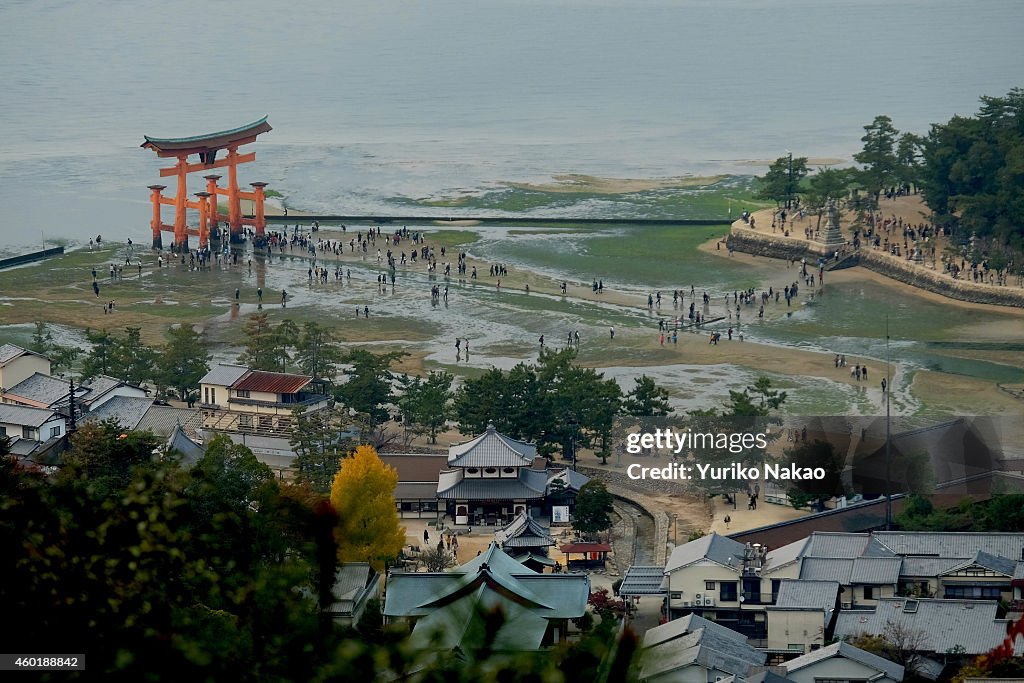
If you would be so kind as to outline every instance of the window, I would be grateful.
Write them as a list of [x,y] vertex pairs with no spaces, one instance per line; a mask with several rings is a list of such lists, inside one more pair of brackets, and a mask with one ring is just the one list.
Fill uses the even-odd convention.
[[36,429],[32,427],[23,426],[22,431],[22,438],[29,439],[36,439]]
[[238,423],[240,428],[252,428],[252,415],[239,415],[238,419]]
[[7,434],[7,430],[5,426],[0,425],[0,436],[6,436]]
[[497,469],[493,467],[489,467],[484,470],[485,474],[488,474],[492,475],[497,473]]
[[707,591],[711,591],[715,590],[715,582],[713,581],[706,581],[705,584],[705,588]]
[[875,586],[867,585],[863,587],[863,598],[866,600],[875,600],[874,592]]
[[676,600],[678,600],[682,598],[682,593],[680,592],[672,592],[671,595],[671,599]]
[[248,390],[237,390],[236,395],[237,393],[237,397],[242,398],[250,398],[251,396],[250,391]]
[[215,404],[216,402],[216,393],[214,388],[210,388],[210,404]]
[[49,439],[56,438],[61,436],[61,429],[58,425],[50,429]]
[[501,470],[505,474],[514,474],[515,472],[514,468],[510,467],[506,467]]
[[[963,586],[947,585],[945,588],[945,599],[967,599],[990,600],[999,600],[1001,597],[1001,587],[997,586]],[[1009,585],[1004,589],[1009,591]]]
[[724,581],[719,583],[720,589],[720,601],[737,601],[737,581],[730,582]]
[[774,604],[777,602],[778,594],[780,589],[781,583],[781,579],[771,579],[771,603]]

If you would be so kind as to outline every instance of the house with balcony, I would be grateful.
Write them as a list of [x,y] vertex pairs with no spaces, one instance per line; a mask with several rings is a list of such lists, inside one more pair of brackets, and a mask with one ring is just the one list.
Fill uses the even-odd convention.
[[200,381],[200,408],[203,412],[205,430],[252,433],[272,436],[284,436],[290,433],[294,421],[293,412],[298,409],[304,413],[317,411],[327,407],[329,398],[310,376],[294,374],[252,370],[244,366],[217,363]]

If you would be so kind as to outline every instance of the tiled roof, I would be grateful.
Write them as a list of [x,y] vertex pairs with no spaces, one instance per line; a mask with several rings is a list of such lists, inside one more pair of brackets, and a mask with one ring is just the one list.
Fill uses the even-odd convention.
[[650,647],[704,629],[714,632],[721,637],[735,640],[743,643],[747,642],[746,636],[726,627],[695,614],[691,614],[669,621],[647,630],[642,639],[642,647]]
[[159,436],[170,435],[179,423],[183,427],[186,433],[194,433],[201,429],[203,425],[202,411],[197,409],[179,408],[171,406],[152,405],[135,428],[140,431],[150,431]]
[[770,573],[781,567],[785,566],[798,559],[807,545],[807,538],[768,551],[762,573]]
[[448,572],[438,573],[393,573],[389,575],[384,614],[390,617],[418,617],[411,640],[415,646],[448,649],[471,646],[483,629],[477,628],[480,610],[501,609],[506,618],[490,643],[496,649],[538,649],[551,619],[577,618],[585,613],[590,589],[589,578],[584,574],[539,574],[518,563],[493,544],[470,562]]
[[953,573],[960,569],[976,565],[1003,575],[1010,577],[1014,576],[1017,563],[1013,560],[993,555],[980,550],[974,557],[951,568],[944,573]]
[[0,422],[4,423],[38,428],[50,420],[57,416],[53,410],[10,404],[0,404]]
[[486,432],[471,440],[460,444],[453,445],[449,448],[448,463],[449,467],[529,467],[537,453],[535,445],[513,439],[497,432],[493,425],[489,425]]
[[230,364],[216,364],[211,367],[207,374],[200,379],[200,384],[205,384],[230,387],[239,379],[249,371],[248,367]]
[[713,532],[710,534],[675,548],[672,553],[665,568],[666,573],[670,572],[703,559],[707,559],[722,565],[735,568],[741,563],[744,555],[745,545],[739,542]]
[[561,470],[553,470],[548,482],[549,490],[553,482],[558,481],[562,482],[566,490],[578,492],[589,480],[589,477],[571,469],[566,468]]
[[564,544],[559,547],[560,552],[567,554],[590,553],[604,553],[611,552],[612,549],[610,544],[597,542],[577,542],[573,543]]
[[[635,565],[629,567],[624,575],[619,590],[620,595],[656,595],[665,593],[663,586],[665,579],[663,566],[647,566]],[[677,619],[670,623],[681,620]]]
[[169,437],[167,443],[167,450],[179,453],[182,457],[182,461],[190,465],[196,464],[205,455],[205,448],[193,440],[183,431],[181,427],[176,425]]
[[836,607],[840,583],[833,581],[781,580],[775,607],[792,609],[809,608],[823,611],[830,614]]
[[396,501],[407,500],[436,500],[437,496],[437,484],[428,482],[421,483],[403,482],[399,482],[395,488],[393,496]]
[[384,453],[379,456],[384,463],[393,467],[397,470],[400,483],[423,482],[433,482],[435,485],[439,478],[440,471],[446,468],[447,457],[443,455],[425,454],[390,454]]
[[550,535],[547,529],[533,519],[524,511],[503,527],[495,532],[494,538],[503,548],[540,547],[546,547],[555,545],[555,541]]
[[543,498],[547,476],[546,472],[526,469],[520,469],[518,478],[488,478],[474,477],[464,478],[462,470],[441,471],[437,487],[437,498],[448,500],[506,500]]
[[885,673],[888,678],[897,681],[902,681],[904,674],[904,667],[880,656],[865,651],[855,647],[843,641],[810,652],[787,662],[783,664],[787,673],[795,671],[816,663],[836,656],[840,656],[862,664],[877,671]]
[[977,552],[984,551],[996,556],[1006,557],[1016,560],[1024,558],[1022,551],[1024,547],[1024,533],[980,532],[883,532],[874,532],[873,537],[897,554],[930,556],[955,557],[966,559],[974,557]]
[[16,345],[6,343],[0,346],[0,367],[2,367],[11,361],[27,354],[36,356],[42,358],[48,358],[42,354],[36,352]]
[[116,378],[104,375],[98,375],[82,386],[89,390],[84,397],[84,402],[89,403],[100,397],[115,388],[126,383]]
[[853,569],[854,559],[846,558],[839,559],[823,558],[805,558],[801,564],[799,579],[804,580],[835,581],[843,585],[851,585],[851,577]]
[[[66,400],[70,389],[69,382],[37,372],[7,390],[7,394],[14,397],[27,399],[31,401],[50,406]],[[80,397],[86,393],[84,389],[76,386],[76,396]]]
[[920,635],[923,640],[920,650],[943,653],[960,646],[967,655],[982,654],[999,645],[1005,637],[1007,620],[996,620],[998,603],[993,601],[888,598],[881,598],[873,611],[840,611],[835,630],[836,637],[854,637],[861,634],[883,635],[889,622]]
[[906,577],[936,577],[963,563],[962,558],[920,557],[908,556],[903,558],[901,570],[901,576]]
[[135,430],[145,414],[153,404],[154,399],[150,398],[119,396],[115,396],[85,415],[84,421],[97,422],[113,419],[122,428],[128,430]]
[[645,638],[645,647],[641,654],[638,677],[642,680],[666,675],[694,665],[707,669],[743,676],[753,667],[763,665],[767,655],[748,645],[745,638],[736,639],[710,627],[702,627],[682,635],[648,646]]
[[280,394],[292,394],[297,393],[312,381],[311,376],[253,370],[236,381],[230,388],[236,390],[253,391]]
[[901,557],[859,557],[854,562],[850,580],[852,584],[890,584],[895,585],[898,581],[903,560]]
[[802,556],[807,557],[844,558],[851,558],[864,556],[871,557],[894,556],[895,552],[877,542],[872,535],[855,533],[813,532]]

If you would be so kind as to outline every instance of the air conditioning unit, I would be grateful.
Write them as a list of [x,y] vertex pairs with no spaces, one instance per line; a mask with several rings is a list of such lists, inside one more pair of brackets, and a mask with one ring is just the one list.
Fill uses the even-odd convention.
[[699,605],[702,598],[702,594],[700,593],[696,593],[695,595],[695,599],[698,603]]
[[704,601],[704,605],[707,606],[714,606],[714,600],[711,598],[705,598]]

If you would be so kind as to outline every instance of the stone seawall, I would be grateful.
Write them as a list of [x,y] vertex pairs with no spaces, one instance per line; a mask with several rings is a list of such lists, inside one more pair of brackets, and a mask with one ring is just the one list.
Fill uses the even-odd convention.
[[[857,264],[885,276],[921,289],[965,302],[1020,307],[1024,307],[1024,288],[1009,286],[1003,287],[979,284],[953,279],[943,273],[908,265],[883,253],[869,249],[862,249],[857,252]],[[801,240],[765,234],[742,228],[734,228],[728,239],[729,248],[740,252],[773,258],[798,260],[806,258],[809,263],[814,262],[821,256],[831,256],[835,252],[820,245],[805,242]]]

